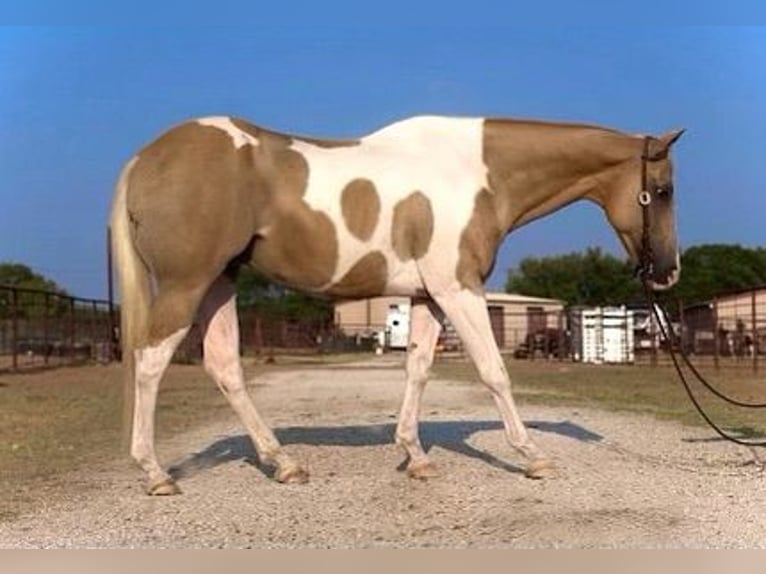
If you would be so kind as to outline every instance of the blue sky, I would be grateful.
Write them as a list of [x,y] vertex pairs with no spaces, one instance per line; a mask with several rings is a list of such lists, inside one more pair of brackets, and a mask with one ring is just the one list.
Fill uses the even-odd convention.
[[[766,65],[766,27],[720,27],[552,26],[544,27],[455,26],[357,27],[325,24],[313,26],[168,27],[0,28],[0,261],[19,261],[50,277],[72,293],[89,297],[106,296],[105,229],[115,178],[125,160],[168,126],[191,117],[213,114],[239,115],[275,129],[319,136],[359,136],[405,116],[422,113],[524,117],[597,123],[630,132],[659,132],[679,126],[689,130],[676,149],[679,232],[683,246],[716,242],[766,245]],[[581,203],[535,223],[507,237],[489,286],[501,289],[507,270],[524,257],[565,253],[595,245],[622,257],[621,248],[597,207]]]

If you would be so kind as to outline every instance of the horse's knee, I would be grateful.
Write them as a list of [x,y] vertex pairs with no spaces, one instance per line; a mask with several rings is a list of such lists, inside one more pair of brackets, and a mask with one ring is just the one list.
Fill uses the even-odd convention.
[[396,429],[394,439],[395,437],[395,444],[406,449],[417,446],[418,440],[417,427],[413,427],[408,425],[404,425],[400,422]]
[[477,370],[481,381],[494,392],[499,392],[504,389],[510,387],[510,379],[504,366],[488,362],[488,363],[477,365]]
[[419,385],[425,384],[428,378],[429,370],[433,362],[433,356],[428,350],[417,347],[410,349],[405,368],[408,380]]

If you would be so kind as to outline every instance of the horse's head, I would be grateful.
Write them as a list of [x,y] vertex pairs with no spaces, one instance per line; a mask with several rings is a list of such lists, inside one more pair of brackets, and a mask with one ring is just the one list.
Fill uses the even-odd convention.
[[670,153],[671,146],[682,134],[684,130],[676,130],[658,137],[643,137],[642,150],[622,173],[604,204],[607,217],[617,232],[631,259],[636,265],[641,276],[655,290],[667,289],[678,281],[680,274],[680,261],[674,204],[673,168]]

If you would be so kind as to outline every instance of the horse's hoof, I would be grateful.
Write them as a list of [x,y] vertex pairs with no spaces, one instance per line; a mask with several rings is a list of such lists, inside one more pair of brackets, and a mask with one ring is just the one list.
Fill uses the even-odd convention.
[[285,484],[306,484],[309,480],[309,472],[297,465],[296,465],[284,470],[280,469],[275,476],[275,479],[279,482]]
[[543,479],[552,477],[555,474],[556,466],[552,459],[540,459],[530,462],[525,471],[525,476],[532,479]]
[[181,494],[181,490],[173,479],[167,479],[150,486],[147,492],[148,495],[153,496],[168,496]]
[[409,478],[421,480],[425,480],[438,477],[440,474],[436,466],[430,462],[423,462],[418,464],[407,466],[407,474]]

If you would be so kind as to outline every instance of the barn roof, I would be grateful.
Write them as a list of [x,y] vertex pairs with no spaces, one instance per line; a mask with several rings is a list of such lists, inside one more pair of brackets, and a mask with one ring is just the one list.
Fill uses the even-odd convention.
[[486,296],[488,303],[499,303],[536,305],[564,305],[563,301],[556,299],[525,295],[516,293],[492,292],[487,292]]

